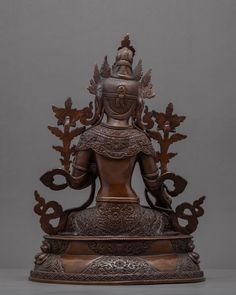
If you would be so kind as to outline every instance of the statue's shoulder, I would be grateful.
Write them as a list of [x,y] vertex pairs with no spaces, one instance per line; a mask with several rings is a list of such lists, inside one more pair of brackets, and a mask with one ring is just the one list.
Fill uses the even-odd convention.
[[77,151],[82,150],[86,150],[91,149],[97,153],[110,158],[121,159],[137,155],[138,153],[142,152],[145,154],[154,156],[155,154],[151,141],[147,135],[141,130],[137,129],[132,126],[127,127],[123,127],[111,126],[104,123],[92,127],[85,131],[81,136],[76,148]]

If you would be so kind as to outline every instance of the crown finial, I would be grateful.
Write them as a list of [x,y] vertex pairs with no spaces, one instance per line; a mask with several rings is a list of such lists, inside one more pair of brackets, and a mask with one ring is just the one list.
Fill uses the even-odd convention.
[[121,46],[124,47],[129,47],[130,46],[130,42],[129,33],[127,33],[124,37],[121,42]]
[[129,44],[131,44],[131,43],[129,35],[129,33],[126,33],[122,40],[121,41],[121,46],[117,49],[119,50],[125,47],[129,49],[133,52],[133,55],[135,55],[135,50],[133,46]]

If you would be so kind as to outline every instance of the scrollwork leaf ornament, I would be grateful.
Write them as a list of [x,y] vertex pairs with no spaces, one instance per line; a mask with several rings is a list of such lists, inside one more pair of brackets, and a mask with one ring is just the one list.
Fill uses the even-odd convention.
[[150,83],[151,79],[151,69],[142,77],[141,82],[141,90],[142,96],[145,100],[145,98],[149,99],[154,97],[155,95],[155,94],[152,88],[152,84]]
[[138,81],[140,80],[143,74],[142,69],[142,60],[140,59],[138,63],[134,69],[133,74],[135,80]]
[[149,111],[148,106],[145,106],[144,113],[142,120],[143,125],[145,129],[145,130],[149,130],[153,128],[154,124],[154,122],[152,118],[152,112]]
[[[155,129],[148,128],[146,129],[148,136],[159,143],[160,150],[156,151],[156,159],[160,164],[161,174],[168,172],[168,164],[170,160],[177,155],[177,153],[169,152],[170,145],[174,143],[182,140],[186,138],[187,136],[176,132],[176,128],[185,120],[185,116],[178,116],[177,114],[173,114],[173,104],[169,103],[166,108],[165,113],[153,111],[152,112],[151,116],[149,115],[155,123]],[[144,119],[146,114],[144,114],[143,117]]]
[[[175,228],[180,232],[184,234],[190,234],[194,232],[197,228],[198,224],[198,218],[204,214],[204,210],[202,206],[201,206],[205,200],[205,196],[203,196],[196,200],[192,204],[185,202],[181,204],[176,207],[175,212],[172,216],[172,221]],[[187,225],[182,225],[180,224],[179,219],[181,219],[187,221]],[[189,213],[185,212],[189,210]]]
[[[54,169],[43,174],[40,179],[44,185],[55,191],[62,190],[68,187],[68,183],[67,179],[71,177],[70,173],[71,157],[75,150],[75,146],[72,141],[79,136],[85,131],[86,127],[94,124],[97,120],[96,108],[94,113],[93,110],[93,104],[91,101],[88,106],[80,110],[72,107],[72,101],[70,97],[64,102],[64,107],[51,106],[57,121],[57,125],[60,127],[47,126],[51,133],[59,139],[62,143],[62,145],[54,145],[53,148],[55,151],[59,152],[61,156],[60,161],[64,169]],[[64,211],[61,205],[54,201],[45,202],[45,199],[39,195],[37,191],[33,192],[37,203],[34,208],[35,213],[39,215],[41,227],[47,234],[56,234],[64,229],[68,214],[74,210],[82,210],[91,204],[94,198],[95,184],[93,177],[91,177],[91,192],[89,197],[81,207],[69,209]],[[66,180],[64,183],[58,184],[54,183],[54,177],[58,175],[64,176]],[[100,81],[100,74],[97,66],[95,67],[94,74],[94,78],[96,82]],[[55,227],[49,222],[58,218],[58,223]],[[79,127],[75,127],[78,120],[83,125]],[[106,64],[104,71],[109,71]],[[52,214],[48,212],[52,210]]]
[[109,78],[111,74],[111,69],[108,63],[107,56],[105,56],[104,61],[101,67],[100,71],[100,75],[104,78]]
[[[60,140],[62,141],[62,146],[56,145],[53,146],[53,149],[60,153],[61,155],[60,161],[66,171],[70,171],[71,157],[74,152],[74,147],[73,140],[83,133],[87,128],[84,126],[89,126],[94,124],[98,119],[96,112],[96,109],[93,113],[93,104],[91,101],[88,106],[83,108],[79,110],[75,108],[72,108],[72,101],[70,97],[64,102],[65,108],[60,107],[52,106],[53,111],[56,118],[58,119],[57,124],[58,126],[62,125],[62,128],[52,126],[48,126],[49,131]],[[93,77],[96,77],[96,81],[98,81],[98,75],[99,75],[97,67]],[[76,127],[77,122],[81,122],[82,126]]]
[[[67,219],[65,214],[61,205],[54,201],[50,201],[46,203],[44,198],[40,196],[40,195],[36,190],[34,193],[37,203],[34,208],[34,212],[40,216],[40,222],[41,226],[44,231],[45,232],[49,234],[56,234],[64,228]],[[50,224],[50,221],[55,219],[59,219],[58,224],[54,226]],[[49,211],[53,210],[52,214]]]

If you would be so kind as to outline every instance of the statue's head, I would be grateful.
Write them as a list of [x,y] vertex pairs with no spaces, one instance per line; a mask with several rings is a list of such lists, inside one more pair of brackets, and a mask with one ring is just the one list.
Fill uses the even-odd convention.
[[130,44],[129,34],[127,34],[121,42],[121,45],[118,50],[115,62],[111,70],[106,57],[100,71],[97,66],[95,66],[94,75],[94,80],[91,80],[88,90],[92,93],[96,95],[96,101],[98,116],[99,114],[101,120],[105,112],[108,118],[112,118],[118,120],[128,120],[131,118],[133,123],[138,125],[139,120],[144,106],[143,98],[150,98],[154,96],[150,82],[150,71],[142,77],[142,64],[141,59],[133,71],[132,67],[135,50]]

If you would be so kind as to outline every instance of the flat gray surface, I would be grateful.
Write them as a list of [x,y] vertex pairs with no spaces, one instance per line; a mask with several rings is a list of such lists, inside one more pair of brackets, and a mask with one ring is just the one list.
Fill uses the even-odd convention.
[[201,283],[189,284],[162,285],[118,286],[95,286],[73,285],[61,285],[37,283],[27,281],[29,270],[21,269],[0,269],[0,295],[51,295],[55,294],[59,295],[86,294],[97,294],[106,295],[106,294],[147,295],[156,294],[165,295],[236,295],[236,270],[207,270],[205,273],[207,280]]
[[[171,171],[181,175],[189,181],[186,191],[174,201],[174,205],[186,201],[190,202],[203,195],[208,196],[204,205],[206,213],[199,221],[199,227],[195,235],[196,250],[201,256],[201,267],[206,268],[236,268],[236,236],[234,232],[236,200],[235,193],[235,154],[236,148],[235,125],[236,89],[236,0],[54,0],[0,0],[0,152],[0,262],[2,268],[24,268],[32,265],[34,256],[39,250],[42,238],[38,217],[33,212],[34,201],[33,191],[38,190],[46,200],[55,200],[62,204],[65,209],[80,205],[88,195],[88,191],[74,191],[69,189],[59,192],[51,191],[40,183],[39,178],[43,173],[59,166],[59,154],[52,150],[51,146],[60,143],[47,129],[48,124],[55,125],[56,121],[51,110],[51,105],[62,106],[67,97],[71,96],[76,107],[83,108],[94,98],[86,89],[92,76],[95,62],[101,65],[106,54],[111,65],[114,61],[116,50],[124,34],[129,32],[133,46],[137,49],[134,64],[142,57],[145,72],[152,67],[152,82],[157,97],[146,101],[149,107],[162,112],[171,100],[174,105],[174,113],[188,116],[179,129],[180,133],[187,134],[189,138],[173,145],[170,152],[178,152],[178,156],[172,159],[169,167]],[[133,187],[144,203],[144,185],[139,172],[136,168],[133,180]]]

